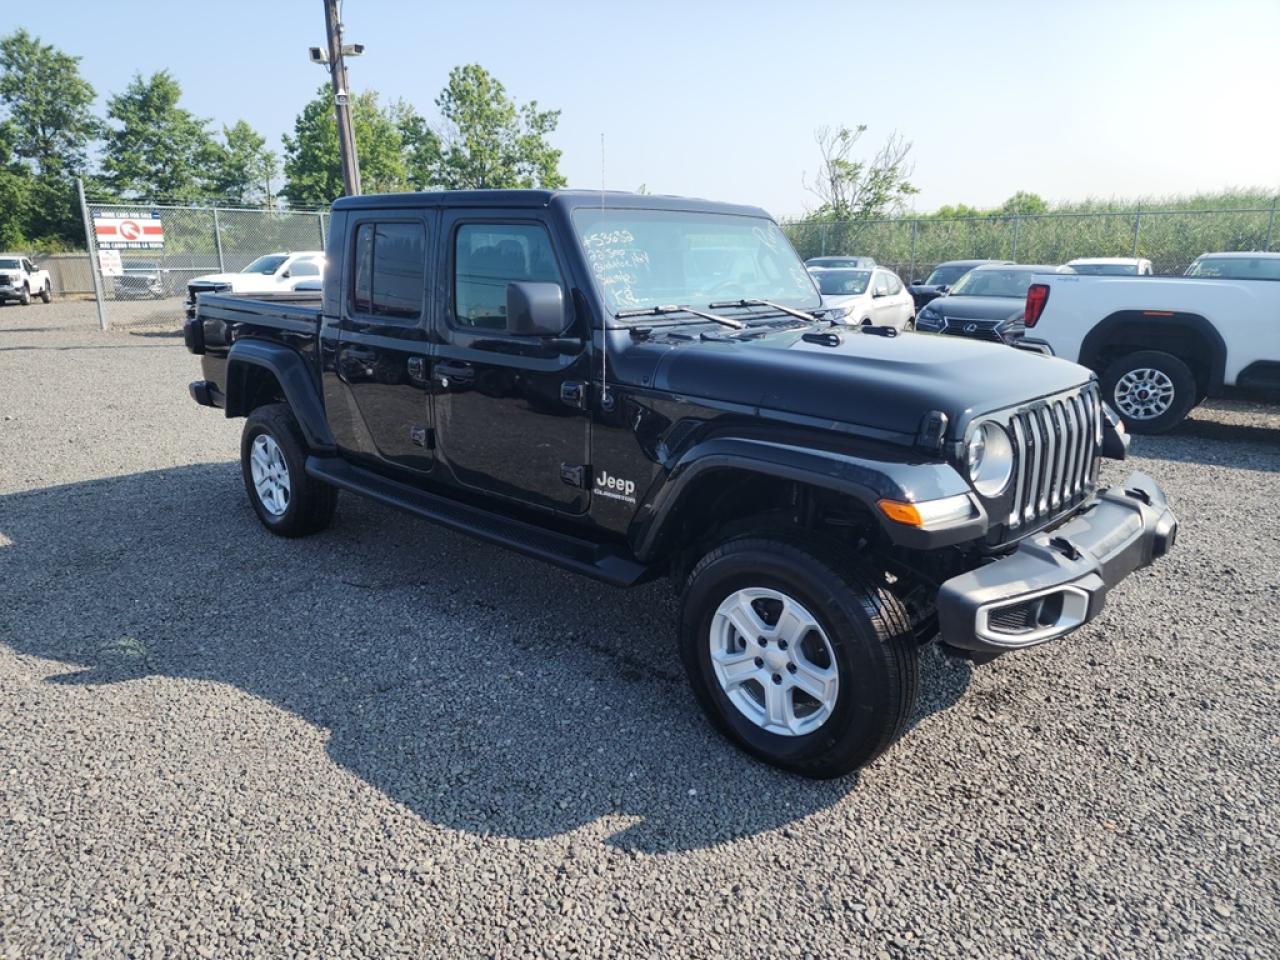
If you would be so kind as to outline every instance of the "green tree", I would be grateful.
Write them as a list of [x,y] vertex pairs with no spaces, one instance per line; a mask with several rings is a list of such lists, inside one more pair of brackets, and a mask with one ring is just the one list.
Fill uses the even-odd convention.
[[436,100],[444,126],[436,181],[445,189],[538,187],[555,188],[566,183],[557,166],[562,152],[551,146],[547,139],[556,129],[560,111],[539,111],[536,100],[519,106],[508,96],[504,86],[483,67],[473,64],[453,68],[445,89]]
[[101,127],[91,111],[95,91],[79,74],[79,58],[67,55],[20,29],[0,40],[0,102],[6,114],[0,150],[0,233],[5,245],[53,249],[83,244],[83,227],[75,199],[74,176],[85,169],[89,149]]
[[107,130],[102,168],[105,186],[123,197],[194,200],[209,192],[211,175],[217,159],[216,146],[207,128],[208,121],[179,106],[181,87],[169,72],[162,70],[145,80],[137,73],[123,93],[113,96],[108,102],[107,116],[116,124]]
[[[332,90],[324,84],[295,120],[294,134],[283,136],[285,185],[281,193],[293,206],[320,206],[329,204],[344,193]],[[351,96],[351,106],[362,186],[367,193],[404,191],[409,184],[403,139],[394,109],[381,109],[376,91],[364,91]]]
[[0,250],[20,250],[29,246],[26,230],[30,217],[33,177],[29,168],[16,157],[13,147],[16,133],[12,122],[4,121],[0,123]]
[[99,124],[91,111],[96,91],[79,74],[79,58],[63,53],[20,29],[0,40],[0,100],[6,107],[13,130],[11,147],[16,157],[33,161],[38,175],[47,176],[78,172],[84,169],[88,147],[99,133]]
[[424,118],[408,102],[398,101],[391,105],[391,113],[401,137],[407,181],[412,190],[427,190],[437,187],[441,156],[441,144],[439,136],[429,126]]
[[813,181],[804,180],[805,187],[819,199],[820,205],[809,215],[813,219],[836,221],[873,219],[900,213],[908,198],[919,191],[910,181],[914,168],[908,158],[913,145],[894,133],[870,160],[854,159],[854,150],[868,127],[860,125],[856,127],[822,127],[814,132],[820,155],[820,167]]
[[1049,204],[1037,194],[1024,191],[1018,191],[1007,199],[1001,207],[999,212],[1006,216],[1026,216],[1044,214],[1049,211]]
[[223,142],[215,145],[214,158],[210,180],[211,188],[216,196],[245,205],[271,200],[272,182],[277,176],[279,168],[277,154],[265,148],[266,140],[242,119],[230,127],[223,126]]

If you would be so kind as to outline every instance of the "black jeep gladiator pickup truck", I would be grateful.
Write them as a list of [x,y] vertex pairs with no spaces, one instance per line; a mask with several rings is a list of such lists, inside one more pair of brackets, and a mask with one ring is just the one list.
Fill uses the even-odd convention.
[[203,293],[184,329],[187,347],[202,358],[203,377],[189,386],[195,401],[245,419],[240,456],[247,495],[263,525],[283,537],[311,534],[330,524],[343,489],[621,587],[668,575],[681,587],[678,647],[701,707],[722,731],[761,759],[812,777],[836,776],[871,761],[904,729],[916,696],[918,647],[935,638],[982,658],[1064,636],[1097,614],[1110,588],[1172,547],[1178,524],[1156,482],[1136,472],[1121,487],[1098,487],[1099,458],[1124,456],[1128,439],[1100,398],[1093,374],[1076,364],[979,342],[836,325],[822,315],[816,286],[776,223],[760,209],[695,200],[601,192],[479,191],[347,197],[333,207],[322,295],[246,298]]

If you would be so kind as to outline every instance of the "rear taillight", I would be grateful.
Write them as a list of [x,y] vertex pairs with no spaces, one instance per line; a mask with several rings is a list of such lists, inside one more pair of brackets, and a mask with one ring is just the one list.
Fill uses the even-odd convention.
[[1050,288],[1047,284],[1034,283],[1029,286],[1026,296],[1024,315],[1024,323],[1026,328],[1033,328],[1040,318],[1049,297]]

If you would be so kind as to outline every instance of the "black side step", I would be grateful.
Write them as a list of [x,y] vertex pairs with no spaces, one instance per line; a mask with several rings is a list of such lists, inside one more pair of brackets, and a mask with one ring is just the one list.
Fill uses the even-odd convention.
[[309,456],[306,463],[307,474],[341,489],[345,489],[486,541],[502,545],[519,552],[616,586],[632,586],[652,575],[651,569],[618,550],[569,536],[545,530],[535,525],[501,516],[382,476],[334,457]]

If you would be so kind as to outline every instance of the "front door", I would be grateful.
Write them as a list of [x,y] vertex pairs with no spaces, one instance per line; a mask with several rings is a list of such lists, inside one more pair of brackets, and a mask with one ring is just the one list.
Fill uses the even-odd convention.
[[335,365],[338,383],[325,403],[340,448],[345,455],[422,474],[432,468],[434,439],[430,416],[428,344],[429,299],[426,293],[430,212],[360,210],[352,212],[346,239],[340,327]]
[[[442,321],[432,369],[434,404],[441,456],[460,485],[538,507],[574,514],[584,513],[589,505],[589,421],[585,403],[590,374],[589,337],[573,338],[576,325],[570,289],[546,224],[522,217],[470,217],[461,212],[447,216],[441,233],[446,239],[439,262],[450,281],[442,287]],[[547,338],[510,335],[506,323],[507,284],[518,281],[558,283],[568,307],[565,337]]]

